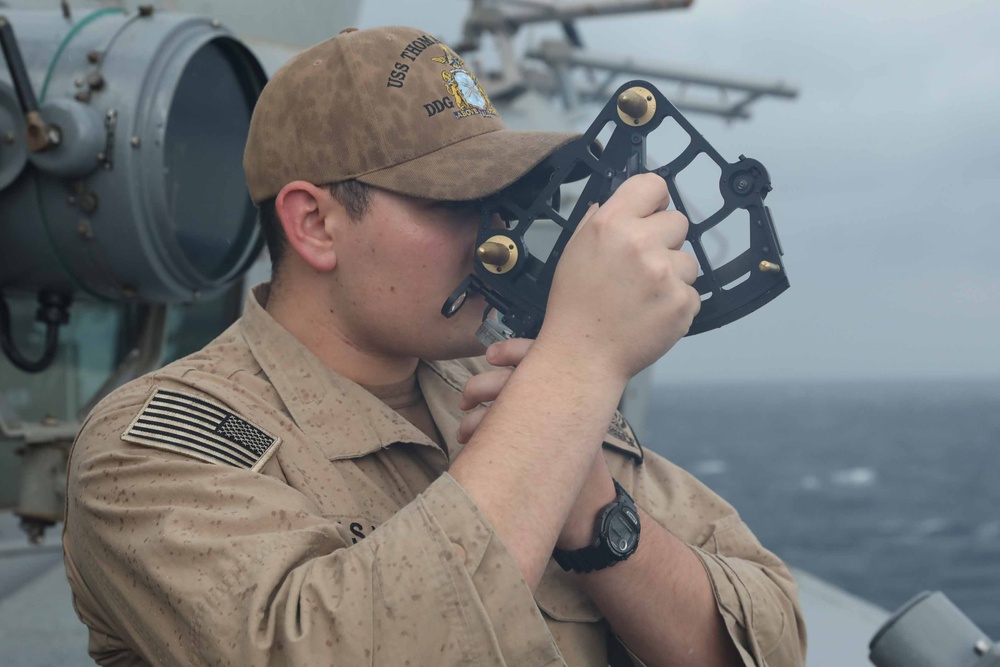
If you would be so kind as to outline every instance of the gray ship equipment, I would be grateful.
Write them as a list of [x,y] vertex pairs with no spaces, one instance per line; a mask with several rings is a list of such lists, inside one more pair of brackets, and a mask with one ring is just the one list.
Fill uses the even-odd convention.
[[915,597],[893,614],[872,639],[870,645],[870,660],[877,667],[1000,667],[1000,644],[995,644],[942,593],[925,591]]
[[54,357],[58,327],[67,321],[72,298],[148,304],[173,304],[212,298],[233,284],[260,252],[262,244],[244,182],[242,152],[254,104],[267,79],[261,66],[250,51],[214,19],[159,12],[147,7],[129,15],[120,9],[104,9],[68,16],[58,11],[11,11],[0,17],[0,34],[6,67],[0,68],[0,293],[39,296],[37,318],[48,326],[47,343],[40,359],[28,360],[12,343],[10,315],[0,295],[0,341],[9,360],[26,372],[44,371]]

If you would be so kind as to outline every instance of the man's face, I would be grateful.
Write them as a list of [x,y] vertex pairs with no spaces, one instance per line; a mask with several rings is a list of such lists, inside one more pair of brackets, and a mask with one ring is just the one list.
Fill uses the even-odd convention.
[[483,297],[471,298],[462,310],[452,318],[444,318],[440,312],[443,302],[472,270],[479,217],[474,205],[417,199],[375,189],[368,212],[362,219],[343,227],[337,243],[337,268],[332,274],[338,313],[334,313],[352,344],[370,353],[388,356],[433,359],[457,358],[482,354],[485,350],[475,337],[485,306]]

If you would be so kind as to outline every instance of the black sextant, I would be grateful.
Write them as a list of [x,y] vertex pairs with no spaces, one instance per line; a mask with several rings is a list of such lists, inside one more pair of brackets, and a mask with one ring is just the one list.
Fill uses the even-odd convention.
[[[676,176],[703,153],[721,168],[722,207],[700,222],[689,224],[688,239],[702,269],[694,286],[702,296],[702,306],[687,335],[693,335],[728,324],[760,308],[790,286],[780,258],[783,254],[765,198],[772,189],[767,171],[759,161],[741,156],[736,162],[728,163],[651,83],[637,80],[621,85],[583,136],[554,153],[525,177],[494,196],[481,201],[475,273],[467,277],[446,302],[441,312],[450,318],[463,305],[468,295],[478,292],[484,295],[490,310],[498,311],[499,319],[485,318],[479,337],[485,342],[507,337],[535,337],[541,328],[548,296],[558,260],[591,203],[604,203],[629,176],[652,171],[665,179],[675,207],[691,219],[685,199],[676,186]],[[749,212],[749,247],[726,263],[713,267],[703,245],[702,236],[740,209]],[[661,167],[649,167],[646,163],[646,138],[668,118],[673,118],[691,139],[683,151]],[[560,227],[559,236],[547,257],[533,256],[525,240],[532,225],[541,220],[551,220]],[[568,216],[559,211],[561,185],[583,179],[588,179]],[[596,139],[610,122],[615,127],[603,151]],[[499,213],[508,229],[497,229],[494,218]]]

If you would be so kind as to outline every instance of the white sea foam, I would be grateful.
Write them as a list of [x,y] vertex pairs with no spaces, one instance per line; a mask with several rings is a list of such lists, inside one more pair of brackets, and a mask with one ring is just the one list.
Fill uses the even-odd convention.
[[914,531],[917,536],[924,537],[939,533],[948,527],[951,523],[948,519],[941,517],[930,517],[918,521],[914,527]]
[[858,467],[849,469],[834,471],[830,476],[830,480],[834,485],[857,487],[865,487],[873,485],[877,479],[877,474],[874,469],[867,467]]
[[697,476],[725,474],[728,470],[728,465],[725,461],[717,459],[710,459],[697,462],[691,468],[691,472]]
[[810,474],[803,477],[800,481],[801,488],[808,491],[815,491],[821,488],[822,484],[818,476]]
[[977,540],[986,541],[992,541],[1000,538],[1000,520],[995,520],[984,523],[978,526],[975,532],[975,536]]

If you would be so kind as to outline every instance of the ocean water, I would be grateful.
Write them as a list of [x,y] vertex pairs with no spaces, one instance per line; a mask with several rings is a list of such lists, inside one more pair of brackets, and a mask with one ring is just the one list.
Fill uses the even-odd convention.
[[922,590],[941,590],[990,637],[1000,640],[1000,381],[957,381],[702,385],[695,386],[659,385],[654,390],[642,444],[686,468],[736,507],[763,544],[789,563],[893,611]]

